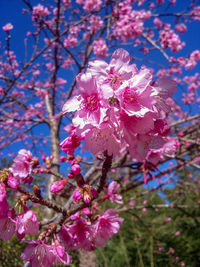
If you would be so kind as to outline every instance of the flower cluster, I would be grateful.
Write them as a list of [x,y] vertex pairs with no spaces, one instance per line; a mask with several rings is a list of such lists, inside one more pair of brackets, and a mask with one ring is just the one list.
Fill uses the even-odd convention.
[[[106,151],[110,155],[116,155],[123,147],[128,147],[129,151],[133,158],[140,161],[144,160],[148,152],[152,149],[159,149],[164,143],[164,138],[169,132],[168,126],[165,120],[166,114],[170,109],[165,100],[173,94],[176,90],[176,82],[165,77],[155,82],[152,81],[152,74],[150,70],[143,66],[139,71],[134,64],[130,64],[130,57],[128,52],[122,49],[118,49],[113,54],[109,64],[101,60],[97,60],[90,62],[86,73],[82,73],[77,76],[77,84],[80,95],[74,97],[66,102],[63,107],[63,113],[76,111],[72,124],[76,127],[76,136],[84,136],[85,140],[85,148],[93,153]],[[61,144],[63,151],[68,152],[68,150],[63,149],[63,141]]]
[[[160,31],[159,35],[161,40],[161,44],[164,49],[170,48],[172,52],[177,52],[181,50],[185,45],[185,43],[181,41],[178,35],[171,29],[169,24],[165,24],[163,29]],[[180,31],[180,28],[179,29]]]
[[123,219],[119,217],[116,211],[112,209],[108,209],[105,213],[99,216],[95,224],[91,225],[85,218],[81,218],[80,219],[78,215],[74,223],[66,225],[63,224],[60,232],[59,233],[59,238],[65,245],[69,250],[75,249],[94,250],[95,245],[100,247],[105,245],[107,239],[112,238],[112,236],[118,232],[123,221]]
[[119,39],[123,41],[123,42],[129,40],[127,39],[132,39],[135,37],[141,36],[144,29],[144,22],[148,19],[149,19],[151,15],[150,11],[141,10],[137,11],[132,9],[131,1],[127,0],[125,1],[120,1],[114,8],[113,15],[116,19],[113,26],[113,34],[116,39]]

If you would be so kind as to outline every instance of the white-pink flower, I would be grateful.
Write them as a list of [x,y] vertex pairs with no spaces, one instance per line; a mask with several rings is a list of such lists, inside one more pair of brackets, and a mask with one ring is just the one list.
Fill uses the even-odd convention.
[[105,244],[107,239],[112,238],[112,236],[118,232],[123,221],[123,218],[118,217],[118,213],[114,210],[113,209],[109,209],[102,215],[100,215],[97,222],[94,226],[94,244],[101,247],[106,245]]
[[39,228],[39,224],[37,218],[37,217],[34,211],[27,209],[29,208],[24,208],[27,210],[23,213],[18,215],[15,219],[16,226],[16,230],[18,237],[18,238],[22,239],[26,234],[34,235],[38,233]]
[[1,28],[6,32],[8,32],[13,29],[13,25],[10,23],[8,23]]
[[32,168],[32,158],[33,160],[32,154],[30,151],[23,149],[21,149],[16,157],[13,161],[13,163],[10,169],[14,177],[19,178],[25,178],[31,174]]
[[112,181],[108,186],[108,188],[106,198],[109,198],[111,202],[115,202],[119,204],[123,204],[122,196],[116,193],[116,191],[120,188],[120,184],[115,181]]

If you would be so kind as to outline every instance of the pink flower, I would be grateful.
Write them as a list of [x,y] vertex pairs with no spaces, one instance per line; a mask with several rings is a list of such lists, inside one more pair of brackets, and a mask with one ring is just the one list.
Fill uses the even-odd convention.
[[79,211],[77,212],[69,217],[71,218],[69,219],[74,220],[78,220],[80,217],[80,212]]
[[72,131],[71,135],[64,140],[60,143],[60,147],[63,151],[71,156],[74,156],[74,152],[76,148],[80,146],[81,139],[82,138],[78,136],[73,132]]
[[11,188],[15,190],[18,188],[19,184],[18,180],[14,177],[13,176],[11,172],[8,176],[7,183],[7,185]]
[[165,25],[164,29],[161,30],[159,34],[161,40],[161,44],[164,49],[170,48],[172,52],[177,52],[181,50],[184,47],[185,43],[181,41],[179,37],[174,31],[170,29],[170,25],[168,24],[166,25]]
[[19,239],[21,239],[27,234],[34,235],[38,233],[39,229],[39,224],[37,218],[37,217],[34,211],[28,209],[28,208],[24,208],[27,210],[22,214],[19,214],[15,219],[16,227],[16,231]]
[[5,201],[6,199],[6,189],[5,184],[1,182],[0,185],[0,203]]
[[55,181],[55,182],[51,184],[50,188],[50,192],[55,193],[57,193],[61,191],[65,186],[67,184],[67,180],[65,179],[61,179],[63,180]]
[[53,246],[53,250],[52,251],[56,258],[54,264],[57,264],[55,265],[62,263],[66,265],[69,265],[71,263],[72,259],[70,255],[66,252],[64,247],[62,246],[61,245],[57,239],[56,239]]
[[78,41],[76,37],[72,35],[70,35],[67,37],[68,38],[64,40],[63,44],[65,48],[66,48],[70,47],[75,48]]
[[97,198],[98,194],[98,192],[93,188],[89,185],[85,185],[81,188],[83,188],[83,201],[86,203],[90,203],[91,201],[91,199],[96,198]]
[[91,31],[96,31],[100,29],[103,24],[103,21],[102,21],[100,16],[97,16],[93,15],[89,17],[89,21],[91,25],[89,28]]
[[[111,58],[110,64],[100,60],[96,60],[89,63],[89,68],[85,74],[79,74],[77,78],[77,82],[80,95],[74,97],[66,102],[63,108],[63,112],[76,112],[73,121],[76,134],[84,136],[85,142],[85,149],[90,151],[94,154],[105,151],[110,155],[117,155],[122,147],[128,147],[131,154],[136,160],[144,160],[150,150],[161,148],[164,142],[163,136],[169,135],[170,129],[165,120],[166,114],[171,110],[166,101],[176,90],[176,83],[168,78],[164,78],[152,83],[152,75],[150,70],[143,66],[139,72],[135,65],[130,65],[130,57],[128,52],[122,49],[118,49],[113,54]],[[63,143],[63,148],[68,150],[68,140]],[[197,52],[194,57],[198,57]]]
[[75,247],[76,245],[70,232],[70,226],[67,226],[63,224],[62,225],[60,232],[58,234],[59,240],[63,242],[62,243],[67,247],[67,249],[71,250],[75,249]]
[[200,21],[200,6],[195,6],[192,11],[191,13],[190,11],[190,15],[193,16],[193,19],[196,20]]
[[78,188],[74,190],[73,193],[73,198],[76,202],[80,202],[78,201],[82,200],[82,189],[80,188]]
[[74,125],[79,127],[82,128],[88,123],[96,123],[98,124],[102,120],[105,115],[105,113],[102,108],[101,98],[97,86],[96,82],[94,78],[91,74],[91,73],[86,72],[88,73],[83,74],[79,74],[76,78],[80,94],[79,96],[76,96],[66,102],[63,107],[63,113],[77,111],[73,120]]
[[113,29],[113,34],[116,39],[120,39],[124,42],[128,40],[128,39],[132,39],[137,36],[139,36],[142,34],[143,30],[144,21],[148,19],[151,15],[150,11],[140,10],[136,10],[132,9],[132,6],[131,1],[120,1],[119,3],[114,6],[113,14],[116,18],[114,22]]
[[155,100],[153,89],[150,85],[152,78],[151,72],[147,69],[142,68],[139,72],[126,82],[123,83],[117,90],[115,94],[120,103],[121,108],[130,116],[134,115],[142,117],[145,114],[150,111],[153,111],[153,104]]
[[90,208],[85,208],[81,210],[83,214],[87,215],[88,217],[91,213],[89,209]]
[[6,202],[4,202],[4,211],[6,211],[6,215],[5,213],[4,216],[0,216],[0,238],[6,241],[10,240],[15,232],[15,224],[13,220],[14,220],[14,210],[8,211],[7,210],[8,207]]
[[176,82],[172,80],[165,77],[164,77],[154,83],[153,86],[156,92],[156,101],[155,105],[159,110],[163,110],[164,112],[168,112],[170,111],[170,107],[166,104],[166,99],[176,92],[177,88],[176,86]]
[[86,203],[90,203],[92,198],[96,198],[98,195],[97,191],[94,189],[89,185],[85,184],[85,185],[81,187],[74,190],[73,194],[73,198],[76,202],[80,202],[78,201],[82,200]]
[[182,23],[181,24],[177,24],[175,27],[175,30],[180,33],[185,33],[187,29],[186,25]]
[[32,154],[31,152],[24,149],[21,149],[18,153],[18,154],[14,160],[14,161],[11,167],[11,171],[14,177],[19,178],[25,178],[31,174],[32,168],[32,158],[33,160]]
[[170,155],[172,155],[172,156],[176,154],[177,151],[180,146],[180,142],[177,139],[173,138],[169,138],[167,142],[163,145],[163,153]]
[[162,147],[164,143],[164,141],[162,137],[151,135],[144,135],[140,134],[142,135],[137,135],[137,137],[133,140],[131,140],[131,136],[130,135],[127,141],[129,145],[129,151],[133,158],[138,160],[139,161],[143,161],[146,157],[150,149],[158,149]]
[[76,163],[72,165],[71,168],[71,172],[75,175],[80,175],[80,169],[81,171],[80,166],[80,165]]
[[33,21],[37,21],[38,17],[40,20],[44,15],[44,17],[49,15],[50,13],[47,7],[42,6],[44,5],[39,4],[38,5],[33,7],[33,18],[32,16]]
[[[68,230],[68,235],[66,243],[66,244],[68,248],[68,243],[70,248],[71,245],[69,244],[72,242],[75,249],[93,250],[94,248],[93,241],[92,243],[93,234],[93,230],[90,225],[89,226],[87,222],[85,219],[81,218],[80,218],[71,225],[68,225],[68,227],[64,229]],[[69,238],[70,236],[71,240]]]
[[10,23],[8,23],[1,28],[6,32],[8,32],[13,29],[13,25]]
[[123,219],[118,217],[118,213],[114,210],[113,209],[109,209],[102,215],[100,215],[97,222],[94,226],[94,244],[101,247],[104,246],[105,246],[106,240],[106,239],[111,238],[112,238],[112,236],[118,232],[123,221]]
[[120,185],[120,184],[115,181],[113,181],[109,184],[107,194],[106,198],[107,196],[113,204],[113,202],[115,202],[119,204],[123,204],[122,198],[123,197],[115,192],[119,189]]
[[101,84],[102,89],[102,93],[105,99],[108,99],[114,95],[114,91],[123,83],[123,81],[130,79],[135,71],[136,73],[136,69],[135,65],[129,65],[130,59],[129,53],[126,51],[122,49],[117,49],[113,54],[110,61],[110,64],[106,63],[106,62],[101,60],[97,60],[89,62],[89,67],[88,72],[91,72],[92,76],[94,76],[97,82],[97,84]]
[[107,57],[108,55],[108,48],[106,43],[105,40],[101,39],[97,40],[96,39],[93,43],[93,46],[94,54],[100,57]]
[[40,240],[34,241],[29,241],[27,240],[23,242],[25,242],[29,244],[28,247],[26,247],[24,251],[21,255],[21,259],[24,260],[28,261],[30,262],[30,266],[35,267],[48,267],[53,265],[56,259],[56,257],[54,253],[53,252],[53,247],[50,245],[45,244],[44,241]]
[[0,201],[0,219],[2,219],[6,218],[9,210],[9,206],[5,198],[3,201]]
[[83,4],[84,3],[83,9],[88,12],[90,12],[94,10],[98,11],[100,8],[102,4],[102,0],[89,0],[81,1],[79,0],[79,3]]
[[121,145],[120,141],[116,134],[115,133],[114,128],[107,122],[103,122],[105,123],[100,124],[99,127],[94,127],[87,131],[85,135],[85,149],[90,151],[95,154],[106,150],[109,155],[115,155],[119,152]]

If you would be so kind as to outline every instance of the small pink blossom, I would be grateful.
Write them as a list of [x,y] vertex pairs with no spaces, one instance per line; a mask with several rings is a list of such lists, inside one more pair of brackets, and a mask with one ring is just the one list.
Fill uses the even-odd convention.
[[35,212],[26,208],[26,211],[23,213],[18,215],[15,219],[16,226],[16,230],[18,237],[18,238],[22,239],[26,234],[34,235],[38,233],[39,228],[39,224]]
[[161,30],[159,34],[161,40],[161,44],[164,49],[170,48],[172,52],[177,52],[181,50],[185,45],[185,43],[181,41],[178,35],[171,29],[169,24],[165,25],[164,29]]
[[119,204],[123,204],[122,198],[123,197],[115,192],[118,190],[120,186],[120,184],[115,181],[112,181],[108,186],[107,196],[113,204],[113,202],[115,202]]
[[25,178],[31,174],[32,168],[32,158],[33,160],[32,154],[30,151],[23,149],[21,149],[18,153],[18,154],[14,160],[12,165],[11,167],[11,171],[14,177],[19,178]]
[[119,217],[118,218],[118,214],[115,210],[111,209],[109,209],[102,215],[100,215],[97,222],[94,226],[94,244],[101,247],[104,246],[105,246],[106,240],[107,239],[112,238],[112,236],[118,232],[123,221],[123,219]]
[[62,246],[61,245],[57,239],[56,239],[53,246],[53,251],[52,251],[56,258],[54,264],[61,264],[59,263],[65,264],[65,266],[69,265],[71,263],[72,259],[70,255],[66,252],[64,247]]
[[6,199],[6,188],[4,183],[0,182],[0,202],[4,202]]
[[1,28],[6,32],[8,32],[13,29],[13,25],[10,23],[8,23]]
[[74,190],[73,194],[73,198],[76,202],[80,202],[78,201],[82,200],[86,203],[90,203],[92,198],[96,198],[98,195],[97,191],[89,185],[85,184],[85,185],[81,187]]
[[21,255],[21,259],[24,260],[28,261],[30,262],[30,266],[39,267],[49,267],[53,265],[56,259],[56,257],[54,253],[53,252],[53,247],[50,245],[45,244],[44,241],[40,240],[34,241],[29,241],[27,240],[23,242],[25,242],[29,244]]
[[180,235],[180,231],[176,231],[175,235],[178,236]]
[[80,217],[80,212],[79,211],[77,212],[69,217],[71,218],[69,219],[74,220],[78,220]]
[[80,175],[80,171],[81,169],[79,164],[76,163],[72,165],[71,168],[71,172],[75,175]]
[[5,219],[7,216],[9,210],[9,206],[5,198],[3,201],[0,201],[0,219]]
[[80,249],[89,250],[89,251],[94,249],[94,245],[92,241],[93,235],[93,230],[86,220],[82,218],[81,218],[77,220],[72,224],[67,226],[63,226],[60,233],[60,237],[62,241],[68,248],[69,249]]
[[82,138],[78,136],[73,132],[72,131],[71,135],[64,140],[60,143],[60,147],[63,151],[71,156],[75,155],[74,154],[75,149],[80,146],[81,139]]
[[85,149],[90,151],[95,154],[106,150],[109,155],[116,155],[120,149],[121,144],[119,139],[117,135],[115,135],[115,132],[113,128],[109,123],[106,122],[101,124],[100,123],[99,127],[94,127],[87,131],[85,135]]
[[74,190],[73,193],[73,199],[77,202],[79,202],[82,198],[82,189],[80,188],[78,188]]
[[12,175],[12,174],[11,172],[8,176],[7,183],[7,185],[11,188],[15,190],[18,188],[19,184],[18,180]]
[[102,4],[102,0],[84,0],[86,1],[77,0],[77,4],[78,3],[84,4],[83,9],[88,12],[94,11],[94,10],[98,11],[100,8]]
[[93,46],[94,54],[100,57],[104,57],[103,58],[108,56],[108,48],[106,43],[105,40],[101,39],[97,40],[96,39],[93,43]]
[[186,25],[182,23],[183,24],[178,24],[175,26],[175,30],[180,33],[185,33],[187,29]]
[[[8,211],[7,210],[8,207],[6,202],[3,203],[5,203],[3,208],[6,210],[3,210],[8,212],[1,218],[1,215],[0,218],[0,238],[6,241],[10,240],[15,232],[15,224],[13,220],[14,220],[14,210]],[[0,206],[1,208],[1,204]]]
[[45,17],[49,15],[50,13],[47,7],[42,6],[44,5],[39,4],[38,5],[33,7],[33,14],[32,12],[33,16],[32,17],[33,21],[37,21],[37,19],[42,19],[40,18]]
[[61,179],[63,180],[56,181],[50,185],[50,192],[54,193],[58,193],[59,192],[64,188],[67,183],[67,179]]

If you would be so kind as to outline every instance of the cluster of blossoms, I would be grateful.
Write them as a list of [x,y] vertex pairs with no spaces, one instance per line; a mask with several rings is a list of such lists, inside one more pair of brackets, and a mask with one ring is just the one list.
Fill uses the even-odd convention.
[[[68,266],[71,262],[71,257],[66,251],[66,249],[70,250],[77,249],[93,250],[97,246],[104,246],[107,239],[111,237],[118,232],[123,221],[115,210],[109,209],[101,215],[95,205],[90,208],[86,207],[72,214],[67,222],[62,225],[50,242],[45,237],[49,237],[48,232],[42,232],[37,241],[26,240],[22,242],[28,243],[27,247],[21,255],[21,259],[25,260],[30,262],[30,266],[37,266],[46,267],[62,263]],[[39,231],[40,225],[35,212],[30,209],[26,204],[29,199],[33,200],[28,194],[21,196],[14,207],[10,208],[6,198],[6,188],[8,187],[19,191],[19,183],[29,183],[33,182],[30,178],[33,173],[39,173],[42,168],[39,164],[38,159],[33,157],[30,151],[22,149],[15,158],[11,167],[0,172],[0,238],[7,241],[16,233],[18,238],[21,240],[27,235],[36,235]],[[98,197],[97,191],[82,181],[78,188],[73,193],[73,198],[75,202],[80,202],[88,204],[94,199]],[[120,185],[114,181],[108,185],[107,195],[102,200],[110,199],[111,202],[122,204],[122,197],[116,192]],[[80,140],[72,133],[67,142],[69,150],[73,157],[74,149],[80,144]],[[67,183],[67,179],[54,182],[50,187],[50,191],[54,193],[60,192]],[[71,169],[70,178],[81,176],[80,171],[80,165],[73,159]],[[46,157],[42,156],[44,162],[48,171],[50,168],[52,157]],[[34,190],[34,193],[40,204],[41,195]],[[52,229],[56,228],[56,226],[52,226]]]
[[102,0],[85,0],[87,1],[83,0],[85,1],[81,0],[76,0],[76,3],[80,5],[83,5],[83,9],[88,12],[94,11],[98,11],[100,8],[102,4]]
[[[118,49],[113,54],[109,64],[101,60],[97,60],[90,62],[86,73],[82,73],[77,76],[77,83],[80,95],[74,97],[66,102],[63,107],[63,113],[76,111],[73,121],[75,136],[84,136],[85,142],[85,148],[95,154],[96,153],[106,151],[110,155],[117,155],[122,148],[127,147],[133,158],[139,161],[144,160],[150,150],[161,148],[167,135],[168,135],[170,130],[165,119],[167,114],[170,110],[169,106],[166,103],[166,99],[172,95],[176,90],[176,82],[165,77],[155,82],[152,81],[152,74],[150,70],[143,66],[139,71],[134,64],[130,64],[130,57],[128,52],[122,49]],[[62,150],[67,153],[71,153],[69,143],[69,137],[61,143]]]
[[164,26],[162,30],[160,31],[159,36],[161,40],[161,44],[164,49],[170,48],[172,52],[177,52],[181,50],[185,45],[185,43],[181,41],[178,35],[171,29],[169,24],[164,24]]
[[97,40],[96,39],[93,43],[93,46],[94,54],[100,57],[106,57],[108,56],[107,51],[108,53],[108,48],[106,44],[105,40],[101,39]]
[[[80,213],[76,214],[72,219],[76,219],[74,224],[63,225],[59,235],[60,240],[62,241],[69,250],[77,249],[92,250],[94,249],[95,245],[100,247],[105,246],[106,240],[110,238],[119,231],[121,225],[124,219],[118,217],[118,213],[112,209],[108,209],[105,213],[99,216],[96,223],[91,225],[85,218],[79,217]],[[83,213],[89,216],[87,209]]]
[[144,29],[144,22],[148,19],[149,19],[151,15],[151,11],[139,10],[141,11],[133,10],[132,8],[131,1],[129,0],[125,0],[127,1],[121,1],[115,6],[113,11],[113,15],[116,19],[113,26],[113,34],[115,38],[120,39],[123,41],[127,41],[129,39],[133,39],[134,37],[141,36]]
[[33,7],[33,15],[32,17],[33,21],[37,21],[42,19],[44,17],[48,16],[50,13],[47,7],[42,6],[44,5],[39,4],[38,5]]

